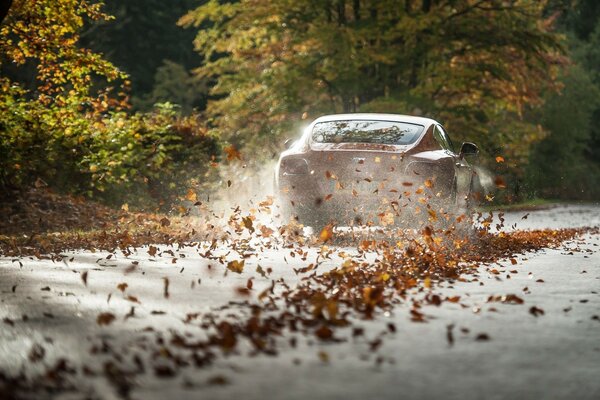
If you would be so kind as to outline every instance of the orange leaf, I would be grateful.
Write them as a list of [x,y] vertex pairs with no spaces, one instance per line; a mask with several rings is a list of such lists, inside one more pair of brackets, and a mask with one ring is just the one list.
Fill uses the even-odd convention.
[[326,242],[330,240],[333,236],[333,229],[332,225],[327,225],[321,231],[319,236],[321,241]]
[[241,153],[232,145],[228,145],[230,146],[227,146],[223,149],[226,154],[227,158],[228,161],[232,161],[235,159],[241,160]]

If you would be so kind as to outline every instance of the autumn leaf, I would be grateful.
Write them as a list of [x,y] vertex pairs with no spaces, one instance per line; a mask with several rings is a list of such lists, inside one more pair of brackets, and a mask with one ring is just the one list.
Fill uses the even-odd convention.
[[126,288],[127,290],[128,284],[126,283],[120,283],[117,285],[117,289],[121,291],[121,292],[125,292]]
[[321,231],[319,237],[321,241],[326,243],[327,242],[332,239],[333,235],[333,226],[331,225],[326,225]]
[[254,230],[252,218],[248,216],[249,217],[244,217],[242,218],[242,222],[245,228],[249,230],[252,233],[254,233],[255,229]]
[[245,262],[245,260],[237,261],[239,260],[234,260],[227,263],[227,269],[233,272],[240,274],[242,273],[244,268]]
[[162,227],[166,227],[170,226],[171,222],[168,218],[164,217],[160,220],[160,223]]
[[536,317],[540,316],[538,315],[543,315],[545,314],[544,310],[535,306],[532,306],[529,310],[530,314],[531,314]]
[[242,159],[241,154],[233,145],[230,145],[225,147],[224,146],[223,150],[226,154],[227,161],[231,161],[236,160],[234,159],[241,160]]
[[40,345],[38,344],[34,344],[30,350],[28,354],[28,358],[31,362],[35,363],[41,361],[45,356],[46,352],[44,348]]
[[188,189],[185,199],[192,202],[196,202],[197,200],[197,195],[196,193],[192,188]]
[[480,333],[476,336],[475,340],[478,341],[488,341],[490,340],[490,336],[488,334],[484,333]]
[[164,298],[169,298],[170,294],[169,293],[169,285],[170,283],[168,278],[167,277],[163,277],[163,294]]
[[501,156],[496,156],[496,158],[495,159],[497,163],[502,163],[506,160]]
[[328,327],[324,325],[323,325],[315,331],[315,334],[319,339],[324,340],[329,340],[331,339],[333,335],[333,331]]
[[116,318],[114,314],[107,312],[103,313],[102,313],[97,316],[97,324],[101,326],[106,325],[110,325],[115,319]]
[[501,189],[505,189],[507,186],[505,180],[500,176],[496,176],[494,179],[494,183],[497,188]]
[[265,238],[269,238],[274,232],[274,230],[264,225],[260,225],[261,236]]
[[323,351],[319,351],[318,354],[319,359],[324,363],[329,363],[329,355],[327,352]]

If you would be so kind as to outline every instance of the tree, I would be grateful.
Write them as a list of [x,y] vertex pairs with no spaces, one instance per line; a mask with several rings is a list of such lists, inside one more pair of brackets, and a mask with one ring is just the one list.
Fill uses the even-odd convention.
[[580,66],[572,65],[561,78],[563,87],[560,93],[549,93],[541,114],[540,122],[549,134],[546,138],[534,146],[531,154],[528,172],[528,181],[531,190],[535,196],[548,198],[579,199],[597,198],[600,193],[597,184],[600,174],[600,164],[588,161],[585,155],[589,147],[593,112],[600,104],[600,90],[594,84],[588,73]]
[[535,196],[569,199],[599,199],[600,189],[597,184],[600,179],[600,92],[600,4],[594,0],[581,0],[574,2],[558,1],[556,10],[560,13],[559,28],[567,37],[568,50],[572,63],[562,74],[560,81],[562,88],[559,92],[548,93],[538,121],[549,134],[533,148],[527,173],[530,193]]
[[545,2],[484,0],[379,0],[276,0],[272,1],[246,0],[235,2],[212,0],[182,17],[179,24],[201,28],[195,40],[196,49],[204,56],[204,63],[195,70],[197,75],[215,80],[207,110],[217,133],[240,145],[273,143],[290,132],[303,115],[315,116],[323,113],[357,111],[381,111],[432,115],[446,124],[458,140],[466,138],[476,140],[490,153],[502,152],[517,162],[526,157],[528,145],[543,136],[536,127],[522,120],[523,111],[529,106],[541,104],[542,89],[553,86],[554,67],[564,62],[559,36],[552,31],[551,21],[541,18]]
[[[105,57],[130,75],[133,108],[143,110],[151,110],[155,99],[155,86],[165,85],[157,79],[157,73],[164,75],[165,69],[177,64],[184,70],[188,70],[200,62],[201,58],[194,52],[193,46],[194,32],[185,30],[176,25],[177,19],[191,8],[199,4],[199,0],[106,0],[106,12],[117,17],[110,21],[98,21],[87,26],[82,35],[81,42],[85,46],[105,54]],[[181,104],[184,108],[203,107],[204,92],[192,98],[188,96],[184,99],[179,96],[163,92],[160,101],[178,102],[185,99],[188,104]]]
[[166,208],[180,195],[189,189],[194,180],[206,184],[210,163],[218,152],[218,143],[206,131],[203,120],[195,116],[181,117],[174,106],[166,104],[149,113],[130,113],[127,91],[121,89],[121,82],[126,83],[127,76],[102,56],[80,45],[80,33],[90,21],[108,20],[112,18],[101,11],[102,4],[84,0],[17,0],[0,30],[0,201],[10,200],[12,191],[25,189],[41,178],[54,190],[100,197],[107,202],[119,205],[126,201],[131,205],[163,204]]

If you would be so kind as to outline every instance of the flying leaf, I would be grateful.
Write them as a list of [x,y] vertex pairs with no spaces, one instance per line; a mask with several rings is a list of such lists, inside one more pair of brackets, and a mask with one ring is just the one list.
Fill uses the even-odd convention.
[[236,159],[240,160],[242,159],[241,154],[233,145],[230,145],[223,148],[223,151],[226,153],[227,161],[232,161]]
[[114,314],[107,312],[98,315],[97,320],[97,324],[102,326],[103,325],[110,325],[115,319],[116,318]]
[[319,237],[322,242],[327,242],[332,239],[333,235],[333,229],[332,225],[326,225],[321,231]]
[[245,260],[237,261],[239,260],[234,260],[229,262],[228,261],[227,268],[231,271],[240,274],[242,273],[244,268],[245,262]]

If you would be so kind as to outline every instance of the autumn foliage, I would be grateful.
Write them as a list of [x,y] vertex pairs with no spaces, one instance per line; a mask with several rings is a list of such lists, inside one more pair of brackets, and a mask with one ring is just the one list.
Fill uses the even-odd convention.
[[36,182],[63,191],[102,199],[112,204],[153,205],[169,204],[187,189],[192,179],[200,180],[205,184],[211,180],[206,175],[211,158],[219,154],[217,140],[208,134],[199,116],[181,117],[173,104],[160,105],[149,113],[129,113],[128,79],[126,75],[102,56],[79,46],[79,33],[86,23],[113,18],[101,12],[101,3],[74,0],[30,1],[15,1],[7,18],[0,27],[0,168],[0,187],[8,196],[11,190],[30,186]]

